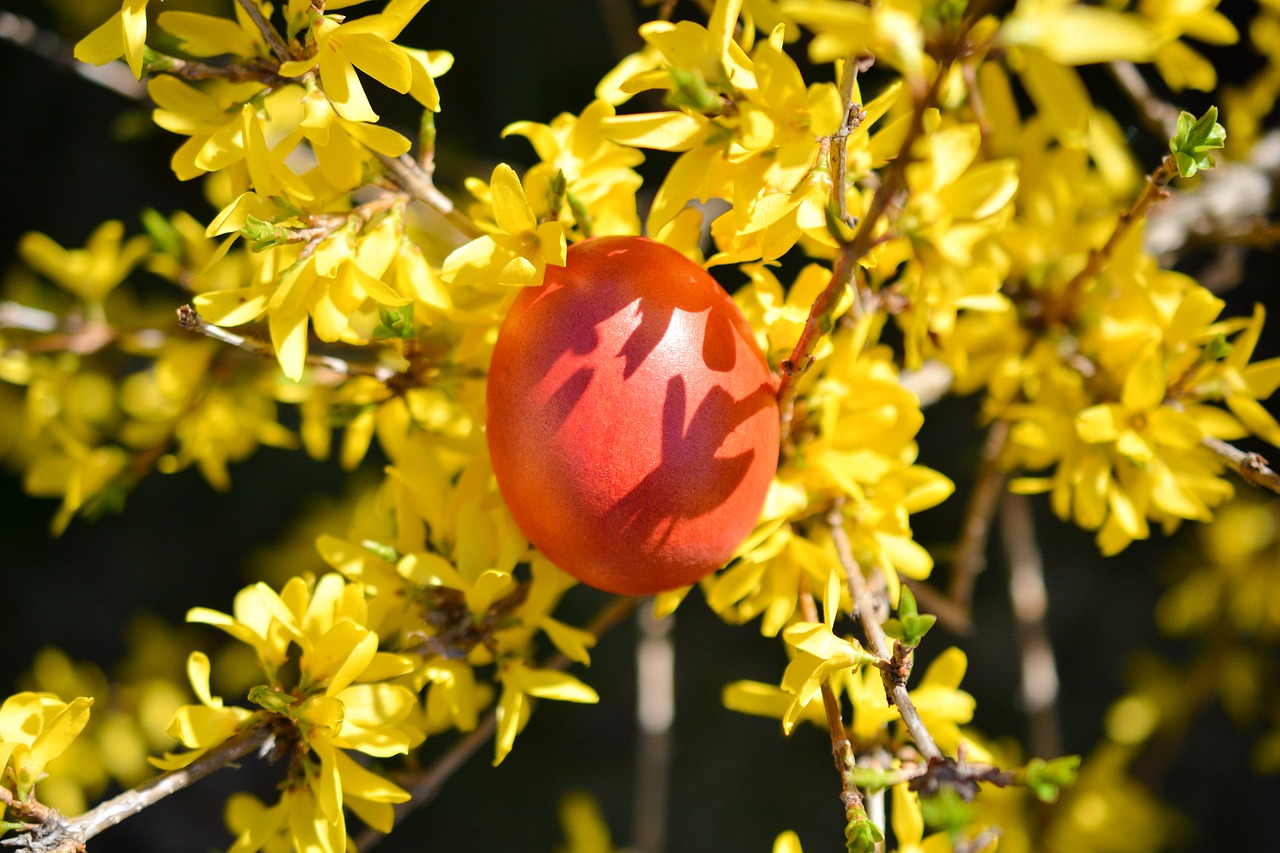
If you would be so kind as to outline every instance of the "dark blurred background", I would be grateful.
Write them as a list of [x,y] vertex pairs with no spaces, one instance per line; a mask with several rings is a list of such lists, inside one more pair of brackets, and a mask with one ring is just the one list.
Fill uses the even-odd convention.
[[[47,531],[56,503],[25,497],[14,471],[0,476],[0,573],[8,605],[0,624],[0,688],[7,692],[38,650],[50,644],[108,668],[126,649],[121,625],[131,615],[150,611],[177,625],[191,605],[230,609],[233,593],[247,582],[245,558],[273,542],[317,496],[339,499],[349,478],[333,463],[313,463],[303,453],[264,449],[231,470],[235,488],[226,495],[211,490],[195,471],[147,477],[121,513],[90,524],[78,519],[56,540]],[[807,726],[784,740],[777,722],[728,712],[719,704],[722,685],[742,677],[776,682],[786,661],[779,642],[717,621],[694,592],[676,616],[677,696],[668,850],[766,851],[782,829],[796,829],[810,852],[838,848],[843,820],[825,732]],[[60,62],[0,40],[4,127],[0,135],[0,265],[9,266],[20,234],[39,229],[66,246],[80,246],[97,222],[120,218],[134,234],[144,207],[211,216],[198,182],[179,184],[167,164],[179,140],[149,124],[146,106],[94,85]],[[598,78],[639,43],[633,28],[650,13],[633,0],[433,0],[400,40],[407,45],[452,51],[456,66],[440,80],[439,183],[451,190],[468,174],[486,175],[499,159],[522,169],[533,157],[524,139],[499,139],[503,126],[520,118],[542,122],[587,105]],[[551,851],[561,837],[554,810],[563,792],[579,787],[598,797],[619,846],[631,841],[635,768],[635,627],[631,621],[601,640],[585,678],[602,696],[596,708],[544,701],[504,765],[491,768],[491,747],[482,748],[433,804],[415,814],[378,849],[430,851]],[[1145,619],[1163,589],[1161,573],[1170,553],[1191,548],[1187,535],[1135,544],[1117,559],[1102,561],[1090,535],[1058,523],[1036,502],[1047,565],[1051,627],[1063,686],[1060,709],[1064,750],[1087,754],[1103,733],[1103,712],[1124,690],[1124,668],[1135,649],[1155,647],[1179,654]],[[1248,743],[1220,714],[1212,714],[1178,755],[1157,792],[1199,825],[1187,849],[1279,850],[1280,784],[1247,775]],[[1017,663],[1002,555],[993,544],[990,569],[978,581],[974,636],[959,638],[938,629],[921,650],[917,672],[948,644],[960,644],[971,660],[964,687],[979,700],[974,724],[988,736],[1024,739],[1027,723],[1017,703]],[[939,555],[938,577],[945,577],[945,555],[956,539],[982,442],[973,400],[948,400],[931,408],[921,438],[921,461],[956,480],[957,497],[915,519],[917,539]],[[240,773],[258,773],[248,761],[246,769],[220,774],[94,840],[92,851],[187,851],[227,845],[218,806]],[[119,7],[114,1],[0,2],[63,40],[63,50]],[[1246,283],[1228,294],[1231,314],[1247,314],[1255,300],[1276,308],[1272,253],[1253,253]],[[371,83],[374,107],[411,136],[418,114]],[[581,625],[604,603],[604,595],[578,588],[565,603],[565,620]],[[1253,61],[1228,49],[1211,54],[1225,76],[1245,80]],[[227,9],[230,3],[168,1],[150,9]],[[1258,357],[1277,354],[1272,331]],[[1180,103],[1199,110],[1207,99],[1189,96]],[[168,286],[149,277],[144,284],[162,291]],[[1248,19],[1252,5],[1230,10]]]

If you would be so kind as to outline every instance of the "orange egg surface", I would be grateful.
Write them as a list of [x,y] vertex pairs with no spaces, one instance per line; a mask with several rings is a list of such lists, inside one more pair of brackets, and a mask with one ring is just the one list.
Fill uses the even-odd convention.
[[544,285],[523,290],[500,328],[487,386],[487,438],[498,487],[520,529],[552,562],[584,583],[616,594],[648,594],[692,584],[726,563],[757,522],[777,464],[779,429],[775,381],[744,317],[723,288],[698,265],[667,246],[642,237],[600,237],[570,246],[565,267],[547,266]]

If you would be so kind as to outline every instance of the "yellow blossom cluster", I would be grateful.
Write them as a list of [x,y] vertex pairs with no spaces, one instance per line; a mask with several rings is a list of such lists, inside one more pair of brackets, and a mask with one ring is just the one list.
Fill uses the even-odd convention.
[[129,652],[110,677],[95,665],[71,660],[63,651],[51,647],[41,650],[19,682],[34,693],[60,696],[83,696],[93,701],[93,710],[79,736],[45,767],[46,777],[37,783],[36,791],[39,801],[67,815],[80,815],[107,791],[112,782],[126,788],[145,782],[154,772],[147,757],[173,747],[175,740],[168,730],[176,710],[188,699],[181,685],[181,643],[191,641],[153,617],[135,619],[127,629]]

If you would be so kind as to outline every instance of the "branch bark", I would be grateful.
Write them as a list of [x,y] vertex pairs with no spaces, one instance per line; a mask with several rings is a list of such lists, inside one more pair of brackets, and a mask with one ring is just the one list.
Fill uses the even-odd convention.
[[1144,220],[1156,203],[1169,195],[1168,184],[1178,173],[1175,159],[1170,153],[1147,179],[1142,191],[1132,205],[1121,213],[1109,237],[1101,248],[1092,250],[1084,267],[1076,273],[1066,285],[1061,296],[1047,303],[1045,314],[1045,322],[1048,327],[1059,324],[1074,325],[1080,299],[1088,282],[1098,276],[1106,267],[1118,246],[1136,225]]
[[292,58],[288,48],[277,29],[263,15],[255,0],[238,0],[239,4],[259,29],[278,60],[285,63]]
[[960,540],[953,559],[949,597],[952,603],[964,613],[966,622],[970,619],[973,593],[977,577],[986,567],[986,553],[990,530],[1007,478],[1005,473],[998,466],[998,458],[1007,440],[1010,428],[1009,421],[997,420],[991,425],[983,448],[982,461],[966,512]]
[[1258,453],[1243,451],[1224,441],[1211,437],[1206,437],[1201,443],[1215,454],[1232,470],[1248,483],[1280,494],[1280,474],[1269,467],[1268,460]]
[[[96,806],[73,820],[59,816],[52,809],[42,825],[27,834],[32,837],[11,846],[18,849],[41,850],[45,853],[75,853],[83,849],[86,841],[165,798],[236,762],[271,740],[271,727],[265,722],[258,723],[217,745],[185,767],[166,772]],[[19,836],[4,843],[24,838]]]
[[[811,306],[807,319],[790,357],[784,363],[778,390],[782,442],[787,442],[793,418],[797,377],[808,370],[813,360],[812,352],[821,336],[831,324],[831,313],[845,287],[853,282],[858,263],[873,247],[878,239],[876,232],[881,219],[906,186],[906,169],[911,161],[911,151],[924,129],[924,119],[930,105],[936,102],[939,90],[955,58],[954,51],[949,51],[940,61],[933,80],[928,87],[913,87],[913,106],[910,121],[897,156],[887,165],[882,179],[850,242],[839,249],[830,282]],[[842,144],[834,153],[836,173],[841,173],[846,153]],[[849,102],[852,86],[850,81],[844,105],[846,117],[850,115],[852,106]],[[963,30],[957,36],[957,44],[964,40],[972,20],[967,18]],[[859,66],[857,61],[846,67],[846,78],[857,73]],[[836,191],[843,197],[844,187],[835,187]]]
[[467,216],[457,209],[452,200],[435,186],[431,176],[412,158],[407,155],[393,158],[379,153],[378,157],[391,181],[414,199],[437,211],[468,241],[479,237],[483,234]]
[[[821,691],[834,763],[841,779],[841,801],[845,811],[846,824],[862,819],[869,819],[862,794],[852,778],[857,766],[856,758],[844,727],[840,705],[828,680],[824,679],[821,685]],[[813,596],[808,587],[807,577],[802,573],[799,602],[803,618],[810,622],[820,622]]]
[[[894,660],[894,655],[882,626],[876,615],[875,602],[852,551],[844,526],[840,503],[836,503],[828,514],[827,520],[839,559],[845,572],[856,615],[861,624],[871,651],[885,661]],[[919,752],[927,759],[943,759],[942,754],[915,707],[904,680],[884,673],[886,694],[890,704],[896,706],[905,725]]]
[[[237,334],[217,325],[206,322],[191,305],[182,305],[178,310],[179,323],[183,328],[206,336],[264,358],[275,359],[275,351],[270,345],[255,338]],[[309,353],[305,359],[307,364],[325,369],[342,377],[361,375],[370,376],[381,382],[389,382],[397,376],[397,371],[387,365],[352,362],[333,356],[326,356]]]
[[675,715],[673,614],[657,620],[650,609],[642,609],[638,615],[639,640],[636,651],[637,677],[637,735],[633,830],[634,846],[639,853],[661,853],[667,845],[667,809],[673,742],[671,730]]
[[1029,745],[1031,754],[1045,758],[1055,757],[1062,752],[1057,707],[1059,681],[1055,654],[1047,624],[1048,600],[1044,577],[1044,560],[1038,545],[1030,502],[1027,496],[1005,492],[1001,506],[1000,519],[1003,545],[1008,558],[1010,599],[1016,623],[1021,672],[1021,699],[1029,718]]

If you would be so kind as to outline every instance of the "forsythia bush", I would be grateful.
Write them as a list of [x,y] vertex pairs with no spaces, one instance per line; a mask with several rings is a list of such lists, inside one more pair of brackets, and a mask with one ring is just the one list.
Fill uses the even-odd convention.
[[[599,637],[635,604],[658,617],[705,604],[726,623],[776,639],[785,654],[770,681],[727,680],[721,697],[727,710],[773,718],[785,734],[807,722],[829,734],[849,851],[1159,850],[1176,838],[1180,819],[1130,772],[1143,753],[1177,739],[1216,695],[1241,727],[1259,729],[1252,753],[1259,773],[1280,770],[1273,649],[1280,632],[1276,510],[1256,497],[1280,486],[1264,459],[1231,444],[1252,438],[1280,447],[1280,426],[1264,405],[1280,384],[1280,359],[1257,359],[1265,313],[1230,314],[1220,293],[1172,265],[1185,247],[1274,239],[1274,227],[1219,202],[1218,174],[1251,174],[1280,85],[1280,6],[1262,3],[1246,40],[1263,60],[1249,86],[1216,92],[1217,105],[1193,116],[1152,93],[1216,90],[1215,67],[1195,47],[1242,41],[1214,0],[1177,2],[736,0],[642,4],[641,49],[620,59],[575,113],[513,117],[503,134],[528,141],[528,165],[499,163],[478,176],[436,173],[437,114],[450,115],[435,82],[456,68],[446,29],[420,47],[401,37],[410,21],[432,18],[425,0],[237,0],[217,16],[130,0],[73,48],[91,67],[123,62],[144,85],[154,124],[173,135],[173,177],[202,182],[211,210],[148,212],[139,225],[110,220],[70,248],[33,229],[16,246],[24,264],[0,303],[0,450],[30,495],[58,500],[52,533],[118,509],[141,479],[195,468],[214,490],[232,488],[231,469],[265,444],[379,473],[307,537],[305,556],[222,602],[193,602],[186,619],[226,633],[217,652],[196,651],[187,630],[144,620],[134,625],[129,664],[111,677],[52,648],[41,654],[0,708],[1,826],[18,849],[70,851],[169,793],[237,762],[270,761],[276,789],[233,794],[224,812],[233,852],[366,850],[437,790],[456,762],[484,744],[501,764],[535,720],[538,700],[597,703],[587,666]],[[565,264],[569,245],[608,235],[649,235],[723,278],[774,374],[781,421],[779,466],[756,527],[726,566],[697,584],[638,602],[617,597],[590,623],[567,617],[560,603],[576,582],[528,543],[500,497],[484,438],[486,377],[498,329],[516,294]],[[1008,683],[1043,720],[1053,701],[1053,651],[1044,628],[1042,561],[1025,505],[1039,494],[1060,520],[1090,532],[1107,557],[1190,521],[1206,523],[1154,614],[1161,631],[1200,643],[1186,661],[1143,660],[1105,719],[1105,742],[1086,758],[1057,754],[1055,737],[1020,745],[978,733],[965,653],[930,629],[983,632],[971,615],[973,585],[996,509],[1003,518],[1020,632]],[[986,455],[966,497],[916,445],[930,407],[947,394],[975,397]],[[969,503],[961,542],[943,555],[916,541],[912,516],[950,500]],[[568,851],[613,850],[597,806],[575,794],[560,809]],[[417,128],[384,123],[373,106],[388,90],[417,103]],[[454,738],[447,761],[423,767],[422,745]],[[774,853],[801,851],[799,835],[776,834]],[[913,674],[917,647],[931,660]],[[831,772],[820,750],[812,773]]]

